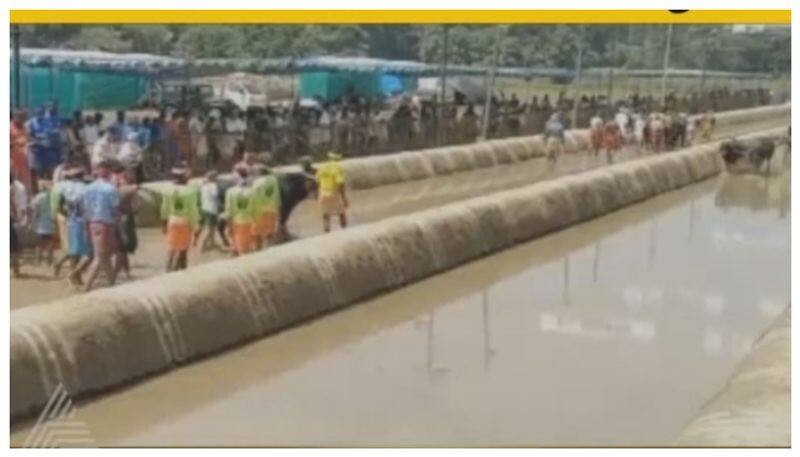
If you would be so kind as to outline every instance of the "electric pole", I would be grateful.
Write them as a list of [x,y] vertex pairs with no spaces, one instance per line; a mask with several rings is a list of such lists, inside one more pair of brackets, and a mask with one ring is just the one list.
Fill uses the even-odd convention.
[[21,100],[20,59],[20,34],[19,25],[15,24],[11,24],[11,36],[13,47],[13,65],[14,87],[13,103],[15,109],[21,109]]
[[492,63],[488,80],[487,89],[484,112],[483,114],[482,137],[484,140],[488,139],[488,133],[492,103],[492,97],[500,51],[500,46],[502,26],[496,26],[496,32],[493,55]]
[[609,118],[614,115],[613,95],[614,73],[614,67],[616,64],[617,33],[616,29],[612,33],[613,33],[611,47],[611,60],[609,68],[609,77],[607,93],[607,103],[609,111],[608,114]]
[[445,124],[444,120],[445,116],[445,110],[447,74],[447,70],[449,55],[449,24],[443,24],[443,54],[441,68],[441,85],[438,115],[439,115],[438,123],[439,129],[438,127],[439,144],[443,144],[445,139],[444,130]]
[[574,84],[575,96],[571,122],[572,128],[578,128],[579,101],[581,89],[582,67],[582,61],[585,30],[585,26],[581,26],[577,41],[576,75]]
[[662,93],[662,101],[664,109],[666,110],[667,88],[667,81],[671,43],[673,28],[673,24],[668,24],[666,43],[664,55],[663,71],[662,78],[662,85],[661,89]]

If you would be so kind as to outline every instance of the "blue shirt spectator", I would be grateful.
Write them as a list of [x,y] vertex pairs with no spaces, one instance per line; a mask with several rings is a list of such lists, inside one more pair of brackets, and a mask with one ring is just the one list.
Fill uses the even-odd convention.
[[117,188],[111,183],[104,179],[98,179],[87,186],[83,196],[83,211],[87,222],[99,222],[109,224],[113,224],[117,222],[119,201],[119,194]]
[[37,110],[37,114],[28,124],[29,133],[33,139],[31,147],[32,151],[31,160],[31,164],[32,169],[38,172],[45,173],[51,172],[61,161],[61,145],[60,122],[55,108],[42,109]]

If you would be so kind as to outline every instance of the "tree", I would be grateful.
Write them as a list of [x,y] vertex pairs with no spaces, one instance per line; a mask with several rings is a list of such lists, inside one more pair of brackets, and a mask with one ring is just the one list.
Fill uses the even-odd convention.
[[[433,63],[441,63],[443,42],[442,26],[438,25],[308,25],[102,25],[25,25],[20,27],[23,47],[40,47],[101,50],[117,52],[136,52],[204,58],[248,58],[300,57],[323,54],[418,60]],[[732,26],[706,25],[675,25],[672,44],[671,67],[700,69],[704,63],[708,70],[790,72],[790,28],[773,26],[756,33],[736,33]],[[660,69],[666,37],[664,25],[587,25],[585,29],[584,67],[625,66],[629,68]],[[573,68],[579,25],[504,25],[501,38],[503,53],[500,66]],[[495,38],[495,25],[451,25],[449,29],[449,60],[452,64],[485,65],[490,64]]]

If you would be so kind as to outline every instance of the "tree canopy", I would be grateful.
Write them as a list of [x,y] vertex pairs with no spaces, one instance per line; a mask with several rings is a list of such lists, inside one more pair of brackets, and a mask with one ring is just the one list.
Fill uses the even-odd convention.
[[[584,67],[624,66],[630,68],[658,68],[662,65],[666,36],[666,25],[353,25],[311,25],[41,25],[21,26],[22,46],[150,53],[195,58],[247,57],[251,58],[298,57],[317,55],[366,56],[390,59],[419,60],[425,62],[440,62],[443,56],[444,35],[448,33],[448,60],[454,64],[486,64],[491,61],[497,45],[500,66],[574,68],[578,47],[582,42]],[[751,71],[785,73],[790,71],[790,30],[785,27],[768,27],[753,33],[739,33],[731,26],[675,25],[670,59],[672,67],[730,71]]]

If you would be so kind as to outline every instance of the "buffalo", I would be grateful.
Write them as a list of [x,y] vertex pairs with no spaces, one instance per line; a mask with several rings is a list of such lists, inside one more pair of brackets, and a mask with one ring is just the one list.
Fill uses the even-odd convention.
[[[308,197],[313,195],[316,189],[316,179],[309,173],[314,170],[309,169],[308,171],[294,172],[276,172],[280,191],[280,201],[278,230],[274,241],[279,242],[287,241],[293,238],[287,227],[289,219],[295,207]],[[224,198],[226,191],[235,185],[237,178],[234,174],[219,175],[218,182],[220,193],[220,203],[224,206]],[[223,237],[223,242],[227,245],[227,239],[224,228],[225,220],[220,220],[219,234]]]
[[764,138],[741,140],[735,138],[724,142],[720,146],[719,151],[728,168],[728,169],[744,167],[748,167],[760,173],[764,167],[766,174],[769,174],[770,163],[775,151],[775,140],[770,138]]

